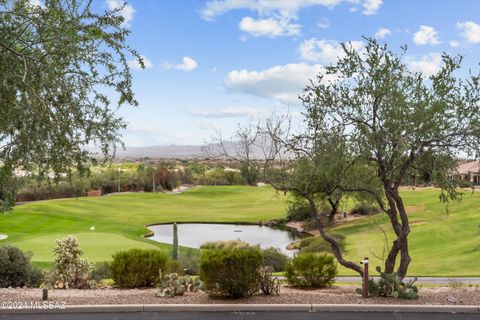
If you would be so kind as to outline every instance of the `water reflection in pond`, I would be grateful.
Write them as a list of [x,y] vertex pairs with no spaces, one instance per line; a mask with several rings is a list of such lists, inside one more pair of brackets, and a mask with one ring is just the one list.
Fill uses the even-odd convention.
[[[273,247],[290,256],[295,252],[286,249],[287,245],[302,237],[300,233],[287,229],[272,228],[267,226],[253,225],[219,224],[189,223],[178,224],[178,233],[179,245],[194,248],[198,248],[203,244],[207,242],[217,241],[240,240],[255,245],[259,244],[261,248],[266,248]],[[161,225],[153,225],[147,228],[155,234],[148,238],[158,242],[172,244],[173,240],[173,228],[172,224],[163,224]]]

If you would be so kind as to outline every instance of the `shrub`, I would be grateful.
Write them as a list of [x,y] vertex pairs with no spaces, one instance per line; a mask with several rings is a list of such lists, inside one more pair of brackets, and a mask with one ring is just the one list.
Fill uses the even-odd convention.
[[285,270],[285,267],[288,262],[289,258],[285,255],[281,253],[278,249],[272,247],[261,251],[263,255],[263,265],[266,266],[270,266],[274,272],[280,272]]
[[23,252],[18,248],[10,245],[3,246],[0,246],[0,287],[21,287],[25,286],[32,287],[37,287],[42,281],[42,273],[38,268],[32,265],[30,261],[31,255]]
[[270,266],[263,266],[258,269],[258,280],[261,292],[266,295],[270,295],[274,294],[278,295],[280,292],[280,282],[278,278],[272,276],[273,268]]
[[330,286],[334,283],[335,277],[337,273],[337,267],[334,259],[331,255],[312,253],[299,254],[287,265],[285,275],[289,284],[301,287],[313,287],[320,288]]
[[312,210],[309,204],[305,202],[293,202],[288,205],[287,210],[287,221],[300,221],[307,220],[312,217]]
[[240,248],[247,248],[252,246],[249,243],[238,240],[230,240],[226,241],[219,241],[207,242],[201,245],[200,249],[214,250],[219,249]]
[[[375,280],[371,277],[368,282],[369,296],[374,296],[389,297],[407,299],[418,299],[418,289],[413,283],[418,279],[416,278],[405,283],[396,273],[388,273],[382,272],[380,267],[375,268],[380,274],[379,280]],[[356,292],[360,294],[363,292],[363,283],[361,288],[357,288]]]
[[366,215],[375,214],[379,212],[380,211],[379,208],[376,207],[367,203],[362,202],[362,203],[357,204],[352,210],[351,213],[353,214]]
[[94,282],[91,277],[93,269],[92,265],[86,260],[82,258],[83,252],[79,246],[78,240],[73,236],[69,236],[62,239],[57,239],[54,249],[55,261],[55,268],[52,277],[54,288],[63,289],[75,288],[79,289],[86,288],[90,288],[94,286]]
[[112,273],[112,277],[117,285],[125,288],[148,287],[155,286],[159,280],[159,270],[166,270],[168,257],[166,253],[156,250],[129,249],[131,250],[118,252],[113,255],[113,260],[110,265]]
[[199,274],[200,264],[200,250],[192,249],[193,248],[189,248],[182,252],[182,250],[179,255],[179,261],[185,273],[189,275],[197,275]]
[[107,279],[111,279],[112,277],[112,273],[108,262],[97,262],[94,266],[93,268],[92,277],[96,282],[100,282],[102,280]]
[[261,267],[263,258],[260,250],[253,248],[234,248],[230,249],[208,250],[202,251],[200,265],[200,278],[204,284],[204,289],[209,295],[217,297],[242,298],[257,293],[259,289],[258,276],[258,269]]
[[[315,237],[310,237],[302,239],[300,243],[300,253],[310,253],[327,252],[331,252],[331,245],[320,236]],[[344,250],[345,246],[345,236],[338,234],[333,233],[333,234],[329,235],[336,240],[342,250]]]

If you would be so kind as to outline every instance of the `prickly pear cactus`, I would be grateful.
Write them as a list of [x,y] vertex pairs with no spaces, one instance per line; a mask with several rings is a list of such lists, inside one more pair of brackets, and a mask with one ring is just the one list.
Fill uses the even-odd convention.
[[[377,281],[372,278],[369,279],[369,296],[378,296],[395,298],[410,299],[418,299],[418,288],[413,284],[417,281],[417,277],[407,282],[403,282],[403,280],[395,273],[388,273],[382,272],[381,268],[377,266],[376,270],[380,275]],[[355,291],[360,294],[362,293],[363,286],[362,284],[362,288],[359,288]]]
[[186,292],[195,292],[201,289],[203,283],[197,278],[193,279],[192,277],[188,276],[180,276],[176,273],[165,275],[163,275],[160,269],[160,277],[161,281],[158,287],[159,291],[158,290],[157,296],[162,297],[168,296],[169,297],[182,296]]

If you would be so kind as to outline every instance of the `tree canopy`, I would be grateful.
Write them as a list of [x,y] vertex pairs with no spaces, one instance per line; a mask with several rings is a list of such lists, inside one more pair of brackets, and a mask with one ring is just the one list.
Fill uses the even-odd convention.
[[122,26],[123,18],[118,14],[121,8],[103,12],[94,12],[91,0],[78,1],[72,0],[46,0],[42,6],[28,0],[0,0],[0,195],[5,210],[13,204],[15,188],[13,174],[17,171],[45,174],[68,172],[73,169],[82,170],[86,161],[91,160],[91,154],[86,150],[86,146],[94,146],[100,149],[105,156],[111,155],[119,143],[119,130],[126,125],[114,112],[122,104],[137,105],[132,89],[132,79],[127,60],[133,58],[143,62],[139,54],[125,43],[130,31]]

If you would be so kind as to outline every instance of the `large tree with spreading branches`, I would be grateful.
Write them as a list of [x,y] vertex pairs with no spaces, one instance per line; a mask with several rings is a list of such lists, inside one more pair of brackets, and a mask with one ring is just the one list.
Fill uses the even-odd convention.
[[[233,156],[257,168],[275,189],[301,196],[310,203],[314,214],[318,217],[318,199],[325,199],[326,193],[319,187],[334,176],[335,188],[344,196],[349,194],[369,198],[387,215],[393,235],[385,261],[385,273],[395,272],[401,277],[406,276],[411,259],[408,244],[410,229],[408,213],[399,188],[426,163],[429,158],[442,159],[429,168],[429,180],[440,188],[439,195],[441,200],[458,199],[462,194],[456,189],[455,181],[449,178],[459,156],[477,156],[480,145],[480,76],[461,69],[462,57],[443,54],[442,64],[436,73],[428,77],[418,72],[411,71],[405,61],[406,47],[401,47],[401,54],[397,54],[375,40],[367,38],[364,48],[355,49],[347,43],[343,45],[344,53],[334,65],[328,66],[306,88],[300,98],[305,107],[303,127],[294,132],[281,120],[272,120],[239,130],[237,136],[238,144]],[[320,218],[316,221],[321,236],[329,243],[340,264],[363,274],[362,268],[355,262],[346,260],[338,244],[329,234]],[[258,166],[258,160],[252,161],[254,153],[262,157],[263,166]]]
[[10,208],[15,202],[15,172],[43,174],[67,173],[74,169],[83,170],[85,163],[92,158],[86,146],[97,146],[105,156],[113,154],[116,146],[120,143],[118,131],[126,125],[114,112],[122,104],[137,105],[132,90],[132,79],[128,64],[129,59],[137,59],[143,67],[141,57],[125,43],[130,30],[124,28],[124,18],[119,14],[122,8],[101,12],[92,9],[92,0],[48,0],[35,2],[27,0],[0,0],[0,198],[2,210]]

